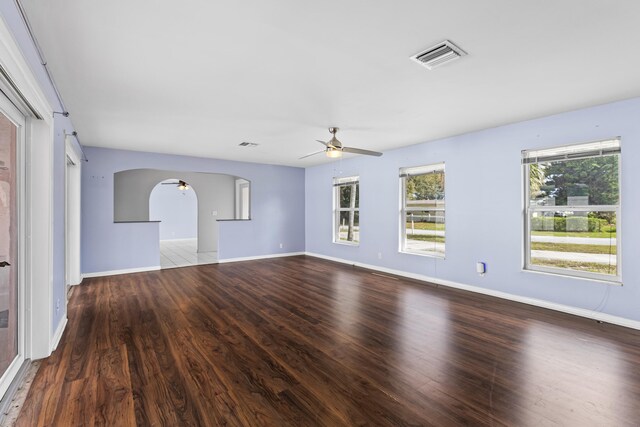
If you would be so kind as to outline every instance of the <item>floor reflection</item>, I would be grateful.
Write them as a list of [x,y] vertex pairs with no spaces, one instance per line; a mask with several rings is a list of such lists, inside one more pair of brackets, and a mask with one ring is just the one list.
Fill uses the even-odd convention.
[[627,397],[635,392],[630,388],[629,377],[640,379],[637,367],[627,362],[625,355],[620,353],[617,343],[608,338],[547,323],[532,322],[526,332],[525,341],[526,349],[520,369],[523,375],[524,387],[527,391],[527,404],[543,409],[546,419],[542,420],[538,414],[528,413],[526,424],[532,424],[541,421],[559,423],[568,418],[574,419],[582,425],[589,425],[592,421],[591,414],[612,412],[622,419],[640,421],[640,401],[631,406]]

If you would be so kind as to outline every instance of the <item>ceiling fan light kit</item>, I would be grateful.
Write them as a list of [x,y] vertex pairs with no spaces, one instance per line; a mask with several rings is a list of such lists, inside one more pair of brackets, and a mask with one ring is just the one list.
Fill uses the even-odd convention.
[[163,185],[176,185],[178,189],[178,190],[182,191],[189,190],[190,188],[189,184],[185,182],[187,181],[181,180],[176,181],[178,182],[170,182],[168,181],[160,183]]
[[306,155],[299,158],[301,159],[325,152],[326,157],[333,158],[340,158],[344,152],[349,153],[368,155],[380,157],[383,153],[351,147],[346,147],[336,138],[336,134],[340,128],[334,127],[330,127],[328,131],[332,134],[332,138],[327,142],[316,140],[326,147],[324,150]]
[[338,150],[339,149],[330,148],[328,147],[325,151],[327,157],[332,158],[337,158],[342,157],[342,151]]

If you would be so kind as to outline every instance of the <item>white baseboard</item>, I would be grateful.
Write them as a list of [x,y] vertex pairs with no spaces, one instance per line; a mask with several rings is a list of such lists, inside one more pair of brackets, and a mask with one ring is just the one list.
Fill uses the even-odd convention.
[[193,240],[197,240],[197,236],[195,237],[185,237],[179,238],[165,239],[161,239],[158,241],[162,242],[166,242],[165,241],[169,242],[176,241]]
[[84,278],[83,274],[80,274],[79,281],[78,283],[74,283],[68,284],[67,285],[72,287],[75,286],[81,285]]
[[258,256],[244,257],[234,258],[222,259],[218,260],[218,263],[225,263],[245,261],[258,260],[263,259],[274,258],[285,257],[305,255],[305,252],[291,252],[289,253],[281,253],[264,255]]
[[85,278],[100,277],[117,275],[124,274],[136,273],[141,272],[156,271],[161,269],[161,266],[153,266],[151,267],[136,268],[117,270],[105,271],[101,272],[83,273],[82,275],[83,279]]
[[634,320],[599,312],[560,304],[538,299],[515,295],[508,293],[460,283],[413,273],[367,264],[352,261],[310,252],[305,252],[306,255],[346,264],[395,275],[432,283],[453,288],[464,290],[531,305],[566,313],[599,321],[635,329],[640,330],[640,321]]
[[58,326],[54,335],[52,338],[51,342],[50,351],[51,352],[55,351],[60,341],[66,327],[68,320],[66,313],[65,315]]

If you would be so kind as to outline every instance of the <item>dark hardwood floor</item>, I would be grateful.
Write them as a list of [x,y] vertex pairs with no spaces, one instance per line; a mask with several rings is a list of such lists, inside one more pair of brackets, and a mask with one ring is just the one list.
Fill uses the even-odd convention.
[[306,256],[217,265],[207,265],[85,280],[75,291],[69,305],[69,324],[57,351],[41,365],[17,424],[21,426],[235,425],[306,426],[402,425],[637,426],[640,422],[640,332],[494,298],[383,275]]

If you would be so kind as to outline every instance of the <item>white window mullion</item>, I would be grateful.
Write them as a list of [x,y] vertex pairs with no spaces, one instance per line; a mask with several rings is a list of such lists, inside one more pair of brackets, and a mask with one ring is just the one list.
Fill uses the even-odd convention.
[[599,212],[614,212],[618,210],[618,206],[614,205],[589,205],[571,206],[559,205],[557,206],[531,206],[528,208],[532,211],[543,212],[566,212],[570,211],[577,212],[590,212],[594,211]]

